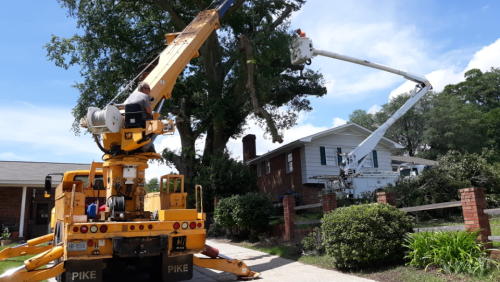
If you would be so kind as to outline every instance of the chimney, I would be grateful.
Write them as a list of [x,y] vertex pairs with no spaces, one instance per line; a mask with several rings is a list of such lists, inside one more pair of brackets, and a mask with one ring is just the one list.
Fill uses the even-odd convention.
[[243,148],[243,161],[246,161],[252,159],[256,157],[256,146],[255,139],[256,141],[256,136],[252,134],[249,134],[242,138]]

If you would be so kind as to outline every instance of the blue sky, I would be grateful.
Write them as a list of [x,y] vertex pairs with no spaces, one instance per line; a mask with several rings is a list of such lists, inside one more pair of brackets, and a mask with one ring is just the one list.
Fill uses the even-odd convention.
[[[473,68],[488,70],[491,66],[500,67],[500,1],[383,1],[343,1],[309,0],[302,10],[293,15],[291,27],[303,29],[313,41],[316,48],[361,58],[427,76],[437,91],[450,83],[456,83],[462,80],[464,71]],[[52,34],[66,38],[77,32],[75,20],[67,17],[66,13],[55,0],[37,1],[0,1],[0,3],[0,110],[0,160],[87,163],[100,160],[101,154],[89,135],[76,136],[70,131],[72,122],[71,110],[76,103],[78,92],[70,86],[81,79],[78,66],[65,71],[46,59],[46,50],[42,48],[50,39]],[[286,143],[348,121],[348,115],[357,109],[375,111],[392,96],[408,90],[413,86],[398,76],[327,58],[315,57],[311,68],[322,71],[327,82],[328,96],[311,100],[314,110],[310,113],[301,115],[297,126],[284,132]],[[249,120],[247,132],[257,135],[257,153],[261,154],[280,146],[263,137],[263,131]],[[178,136],[157,138],[157,147],[177,149],[181,146]],[[241,139],[230,141],[228,145],[235,157],[241,157]],[[169,172],[170,168],[152,165],[149,177],[155,176]]]

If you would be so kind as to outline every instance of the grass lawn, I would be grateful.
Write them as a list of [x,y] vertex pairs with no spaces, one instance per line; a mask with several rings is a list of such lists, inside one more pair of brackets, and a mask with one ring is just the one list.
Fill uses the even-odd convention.
[[[492,215],[494,216],[490,216],[490,221],[491,235],[494,236],[500,236],[500,215]],[[462,225],[465,223],[461,222],[425,222],[417,224],[414,226],[418,228],[427,227],[450,226],[453,225]],[[499,248],[500,248],[500,242],[493,242],[494,247]]]
[[[394,266],[372,269],[367,269],[359,271],[351,271],[350,274],[382,282],[433,282],[464,281],[481,282],[493,282],[500,281],[500,274],[497,270],[485,277],[478,278],[462,274],[444,274],[435,269],[431,269],[427,271],[402,265],[394,265]],[[261,243],[252,243],[244,242],[238,245],[247,248],[260,251],[285,258],[326,269],[336,270],[333,258],[327,255],[302,255],[300,249],[292,244],[283,243],[277,246],[265,247],[261,246]]]
[[[378,281],[389,282],[403,281],[414,282],[439,282],[458,281],[489,282],[500,281],[500,271],[495,271],[484,277],[473,277],[469,275],[461,274],[444,274],[437,269],[429,269],[427,272],[421,269],[402,265],[394,265],[394,266],[350,272],[350,274]],[[305,264],[313,265],[322,268],[336,270],[334,264],[334,259],[327,255],[303,255],[301,249],[295,245],[281,241],[276,241],[270,244],[268,243],[250,243],[244,242],[240,244],[241,246],[289,259],[296,260]],[[491,230],[493,236],[500,236],[500,216],[491,216],[490,221]],[[463,222],[427,222],[418,224],[414,227],[427,227],[457,225],[463,225]],[[301,215],[297,215],[297,220],[310,220],[322,218],[322,214],[305,214]],[[494,242],[495,247],[500,247],[500,242]],[[278,217],[276,221],[281,220]]]
[[[0,262],[0,274],[2,274],[6,271],[13,268],[23,265],[25,260],[33,256],[34,255],[29,255],[31,256],[26,256],[11,258],[7,259],[4,261]],[[15,244],[10,244],[12,245],[4,246],[0,246],[0,251],[8,247],[12,247],[17,245]]]

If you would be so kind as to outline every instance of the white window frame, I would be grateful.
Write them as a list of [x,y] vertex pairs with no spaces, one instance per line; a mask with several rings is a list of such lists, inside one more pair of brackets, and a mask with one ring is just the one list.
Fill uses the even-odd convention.
[[261,177],[262,175],[261,163],[259,162],[257,165],[257,177]]
[[286,154],[285,152],[286,169],[286,173],[289,173],[293,172],[293,157],[292,152],[287,152]]
[[266,174],[270,174],[271,171],[270,160],[266,160],[266,164],[265,162],[266,168]]
[[325,153],[326,165],[329,166],[338,166],[338,160],[337,151],[337,147],[325,147]]

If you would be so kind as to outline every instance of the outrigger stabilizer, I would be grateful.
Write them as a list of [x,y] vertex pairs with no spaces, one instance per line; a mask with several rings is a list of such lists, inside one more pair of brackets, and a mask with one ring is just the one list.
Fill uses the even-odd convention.
[[[52,240],[53,233],[27,241],[28,243],[6,249],[0,252],[1,261],[7,258],[17,257],[32,254],[38,254],[38,255],[25,261],[22,266],[8,270],[4,274],[0,275],[0,282],[33,282],[46,280],[57,276],[65,272],[64,262],[59,262],[49,268],[41,268],[56,260],[57,261],[64,256],[64,250],[62,243],[58,246],[49,245],[47,246],[36,246]],[[193,264],[200,267],[213,269],[235,274],[239,279],[248,280],[254,279],[260,276],[259,272],[251,271],[249,267],[241,260],[233,259],[219,253],[218,249],[206,245],[202,253],[209,258],[202,258],[193,256]]]

